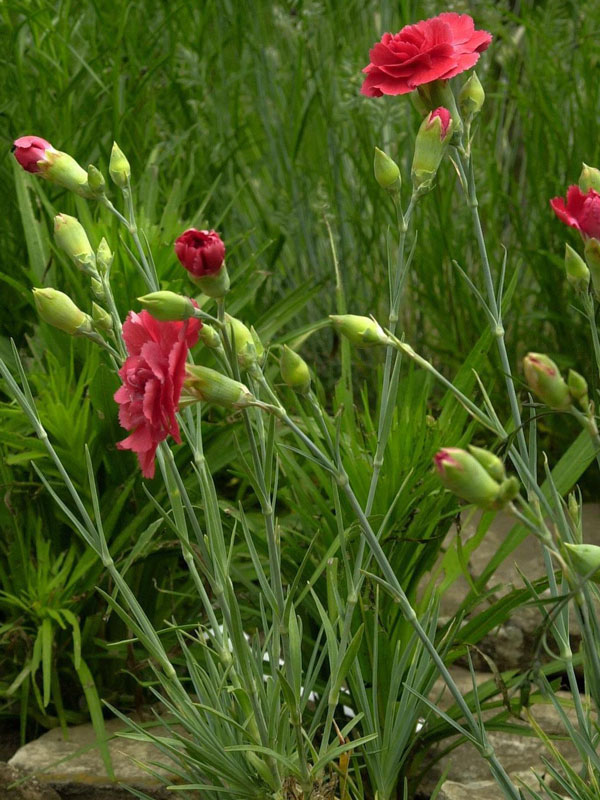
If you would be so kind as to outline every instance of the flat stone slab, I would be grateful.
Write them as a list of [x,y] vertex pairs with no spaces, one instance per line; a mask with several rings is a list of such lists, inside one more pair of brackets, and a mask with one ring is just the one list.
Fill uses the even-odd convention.
[[[36,776],[39,781],[57,789],[63,798],[80,798],[84,800],[129,800],[133,796],[118,785],[128,784],[140,789],[158,800],[173,796],[165,791],[163,784],[138,764],[153,761],[164,762],[165,758],[153,744],[115,736],[116,732],[128,730],[120,719],[112,719],[105,722],[107,735],[112,737],[108,742],[115,778],[111,779],[108,775],[99,750],[96,746],[96,737],[92,724],[69,727],[66,740],[60,728],[50,730],[37,739],[21,747],[9,761],[9,765]],[[152,770],[174,784],[178,779],[167,770],[152,766]],[[152,728],[160,734],[161,728]]]

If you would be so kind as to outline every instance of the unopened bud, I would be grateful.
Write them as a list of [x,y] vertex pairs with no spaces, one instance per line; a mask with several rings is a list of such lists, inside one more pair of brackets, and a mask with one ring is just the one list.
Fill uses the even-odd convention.
[[388,337],[378,323],[369,317],[347,314],[345,315],[330,315],[333,326],[338,333],[344,336],[353,344],[358,347],[368,347],[389,344]]
[[399,167],[394,160],[379,148],[375,147],[374,164],[374,172],[375,178],[381,188],[388,190],[399,190],[401,185],[401,179]]
[[92,327],[90,317],[78,308],[72,300],[65,294],[52,288],[34,288],[33,291],[36,308],[40,318],[49,324],[71,335],[83,335],[92,331]]
[[486,509],[499,508],[503,503],[500,496],[501,486],[488,472],[476,458],[466,451],[458,448],[445,448],[437,452],[434,458],[434,466],[443,485],[459,497],[481,508]]
[[581,257],[568,243],[565,247],[565,268],[567,280],[574,289],[578,292],[587,292],[590,280],[590,271],[584,260]]
[[240,320],[229,315],[225,315],[225,319],[227,323],[228,331],[232,337],[232,341],[239,364],[244,369],[248,369],[256,363],[259,359],[259,354],[256,347],[255,337],[260,342],[256,334],[253,336],[252,331]]
[[459,106],[461,114],[467,118],[471,118],[478,114],[484,104],[485,98],[485,93],[482,84],[474,71],[461,88],[458,98]]
[[173,321],[184,320],[194,316],[196,306],[190,298],[178,294],[170,291],[156,291],[137,298],[143,308],[146,309],[152,316],[161,321]]
[[504,480],[506,476],[504,464],[498,456],[488,450],[471,445],[468,448],[471,454],[486,470],[491,477],[500,482]]
[[567,376],[567,384],[571,395],[573,399],[578,401],[584,410],[586,411],[589,403],[588,394],[588,385],[586,379],[580,374],[574,370],[570,369]]
[[578,183],[581,192],[585,194],[591,189],[600,194],[600,170],[583,163],[581,172]]
[[101,280],[100,280],[92,276],[91,281],[91,286],[92,292],[95,298],[101,302],[104,302],[106,299],[106,294],[104,286]]
[[95,273],[95,255],[84,228],[76,218],[65,214],[59,214],[54,219],[54,231],[56,244],[73,260],[77,267],[88,273]]
[[124,154],[114,141],[111,153],[109,165],[109,173],[114,183],[122,189],[127,187],[131,172],[130,165]]
[[580,512],[580,507],[576,497],[575,492],[571,492],[568,496],[568,500],[567,505],[569,516],[572,521],[577,528],[579,527],[580,519],[581,519]]
[[282,378],[286,385],[302,394],[307,393],[310,388],[311,380],[310,372],[308,366],[302,357],[286,345],[284,345],[282,355],[280,361],[280,370]]
[[593,291],[596,298],[600,300],[600,241],[593,237],[585,240],[584,251],[585,259],[590,271],[591,281]]
[[588,544],[577,544],[565,543],[564,546],[567,550],[574,568],[577,573],[582,576],[591,578],[593,582],[600,583],[600,576],[598,572],[600,569],[600,547]]
[[103,236],[96,253],[96,261],[98,270],[102,274],[107,274],[110,270],[114,257],[113,253],[111,251],[105,238]]
[[90,190],[88,183],[88,173],[69,154],[59,151],[47,150],[44,159],[38,163],[40,175],[51,182],[55,183],[83,197],[91,197],[93,193]]
[[199,331],[199,339],[205,346],[211,349],[220,349],[222,346],[220,337],[217,331],[213,327],[206,323],[203,324]]
[[105,332],[111,332],[113,325],[113,320],[110,314],[103,308],[93,301],[92,306],[92,322],[95,329]]
[[205,402],[227,407],[246,407],[256,401],[249,389],[243,384],[223,375],[215,370],[207,367],[187,364],[186,369],[186,377],[184,383],[187,395],[191,398]]
[[88,185],[91,193],[96,196],[100,196],[105,194],[106,183],[103,174],[93,165],[88,165]]
[[412,179],[415,192],[422,194],[431,189],[438,169],[452,136],[452,119],[449,112],[446,108],[440,107],[431,112],[423,121],[416,138],[412,169]]
[[530,353],[523,359],[523,366],[526,379],[530,389],[541,401],[551,408],[557,410],[567,410],[571,404],[572,399],[569,389],[556,364],[547,355],[536,353]]

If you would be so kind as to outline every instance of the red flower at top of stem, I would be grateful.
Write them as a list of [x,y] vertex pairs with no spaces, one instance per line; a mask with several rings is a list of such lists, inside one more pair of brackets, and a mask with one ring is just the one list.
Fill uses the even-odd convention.
[[136,453],[144,477],[153,478],[155,468],[154,462],[157,445],[171,434],[178,444],[181,440],[176,415],[183,383],[188,349],[196,344],[202,323],[199,319],[192,318],[182,321],[160,321],[144,310],[138,313],[131,311],[123,326],[123,336],[127,349],[128,357],[119,371],[123,384],[115,393],[114,398],[119,405],[119,420],[122,427],[132,432],[129,436],[117,444],[118,449],[129,449]]
[[480,55],[490,44],[493,35],[484,30],[475,30],[473,19],[467,14],[462,15],[452,12],[447,12],[434,17],[403,28],[396,34],[385,33],[370,51],[370,63],[362,70],[367,76],[361,88],[363,94],[372,97],[409,93],[419,86],[433,81],[449,79],[475,65]]
[[556,197],[549,201],[552,208],[561,221],[579,231],[583,238],[595,238],[600,239],[600,194],[591,188],[584,194],[577,185],[573,185],[568,188],[565,204],[565,199],[561,197]]
[[198,278],[218,273],[224,263],[225,253],[225,246],[219,234],[213,230],[208,231],[189,228],[175,240],[175,252],[180,262],[193,277]]

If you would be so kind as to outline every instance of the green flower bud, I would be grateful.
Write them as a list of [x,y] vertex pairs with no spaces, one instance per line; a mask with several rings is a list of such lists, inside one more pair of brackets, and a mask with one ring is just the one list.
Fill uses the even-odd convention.
[[101,196],[105,194],[106,183],[103,174],[93,165],[88,165],[88,185],[91,193],[96,196]]
[[592,288],[596,299],[600,299],[600,241],[595,238],[590,238],[585,241],[584,250],[585,259],[590,271]]
[[582,166],[582,170],[578,181],[580,190],[585,194],[591,189],[592,189],[600,194],[600,170],[583,163]]
[[[257,335],[249,329],[238,319],[226,314],[225,319],[228,325],[228,332],[231,336],[239,364],[244,369],[248,369],[258,362],[260,357],[264,351]],[[262,350],[260,354],[257,351],[256,344],[257,340]]]
[[137,298],[141,305],[145,309],[155,318],[162,321],[174,321],[187,319],[195,315],[195,306],[190,298],[175,293],[170,291],[156,291]]
[[569,516],[571,520],[576,528],[577,534],[579,537],[581,532],[580,528],[581,518],[581,510],[575,492],[571,492],[568,496],[568,500],[567,505]]
[[374,172],[375,178],[381,188],[388,190],[399,190],[401,185],[401,177],[399,168],[395,161],[379,148],[375,147],[374,166]]
[[474,71],[461,88],[458,98],[459,108],[462,115],[466,117],[471,118],[478,114],[484,104],[485,98],[485,93],[482,84]]
[[230,280],[227,268],[224,262],[217,273],[209,274],[198,276],[190,276],[194,284],[206,295],[213,298],[221,298],[225,296],[230,288]]
[[244,384],[229,378],[210,368],[187,364],[186,369],[186,376],[184,385],[188,398],[227,407],[245,407],[255,402],[255,398]]
[[567,280],[574,289],[578,292],[587,292],[590,280],[590,271],[584,260],[581,257],[568,243],[565,247],[565,268]]
[[446,108],[440,107],[431,112],[423,121],[416,138],[411,176],[415,193],[423,194],[431,189],[438,169],[452,137],[453,123],[450,113]]
[[114,257],[113,253],[111,251],[105,238],[103,236],[96,253],[96,257],[97,267],[101,274],[105,274],[109,273]]
[[567,384],[571,395],[573,399],[578,401],[584,410],[586,410],[589,404],[588,391],[588,386],[587,382],[583,376],[570,368],[567,378]]
[[557,410],[567,410],[573,401],[568,387],[554,362],[547,355],[535,353],[529,353],[523,360],[524,373],[530,389],[540,400],[551,408]]
[[92,331],[92,324],[89,316],[80,310],[66,294],[52,288],[33,288],[35,306],[40,318],[49,324],[71,335],[84,335]]
[[302,394],[306,394],[310,390],[311,378],[308,366],[302,357],[286,345],[284,345],[282,355],[280,361],[280,370],[282,378],[287,386],[297,391]]
[[469,445],[468,448],[473,457],[483,466],[491,477],[500,482],[504,480],[506,476],[503,462],[497,455],[485,449]]
[[54,232],[56,244],[73,260],[77,267],[88,273],[95,273],[95,255],[84,228],[76,218],[65,214],[59,214],[54,219]]
[[497,503],[497,507],[501,508],[516,498],[519,493],[520,487],[518,480],[514,476],[506,479],[501,482],[499,491],[496,503]]
[[102,302],[106,301],[106,295],[104,286],[100,280],[92,276],[91,281],[91,286],[92,292],[95,298]]
[[211,349],[220,349],[222,346],[220,337],[217,331],[213,327],[206,323],[203,324],[199,331],[199,338],[205,346]]
[[501,488],[500,484],[495,480],[475,457],[464,450],[457,448],[445,448],[437,452],[434,458],[434,466],[443,485],[459,497],[483,509],[489,509],[501,507],[504,503],[499,499]]
[[83,197],[92,197],[93,193],[88,184],[88,174],[71,156],[64,152],[52,150],[46,150],[44,160],[39,162],[39,174],[46,179],[63,187]]
[[111,332],[113,325],[113,319],[109,313],[95,302],[92,302],[92,320],[94,328],[103,332]]
[[369,317],[348,314],[344,315],[329,315],[334,328],[338,333],[344,336],[353,344],[358,347],[368,347],[388,344],[388,337],[378,323]]
[[124,154],[118,146],[116,142],[113,143],[109,165],[109,173],[114,183],[122,189],[127,187],[131,172],[130,165]]
[[576,572],[580,575],[586,577],[590,577],[593,582],[600,583],[600,576],[597,571],[600,570],[600,547],[594,545],[565,543],[564,546],[568,552],[572,564]]

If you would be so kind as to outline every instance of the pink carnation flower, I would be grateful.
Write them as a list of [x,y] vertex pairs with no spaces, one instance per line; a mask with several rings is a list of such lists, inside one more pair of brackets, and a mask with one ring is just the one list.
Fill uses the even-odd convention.
[[483,30],[475,30],[473,19],[467,14],[462,15],[452,12],[445,12],[436,17],[406,26],[397,34],[385,33],[370,51],[370,63],[362,70],[367,76],[361,88],[363,94],[372,97],[409,93],[419,86],[437,80],[446,80],[474,66],[478,60],[480,53],[487,49],[492,39],[491,34]]
[[595,238],[600,239],[600,194],[591,188],[584,194],[577,185],[571,185],[567,192],[566,201],[561,197],[555,197],[550,202],[551,206],[561,221],[579,231],[584,238]]
[[120,404],[119,419],[121,426],[132,433],[116,445],[120,449],[129,449],[136,453],[144,477],[153,478],[155,468],[154,460],[158,444],[170,434],[178,444],[181,440],[176,415],[183,383],[188,349],[196,344],[201,324],[200,320],[193,318],[183,321],[158,321],[148,312],[144,310],[138,314],[131,310],[123,326],[123,335],[127,349],[128,357],[119,371],[123,384],[114,395],[115,401]]

